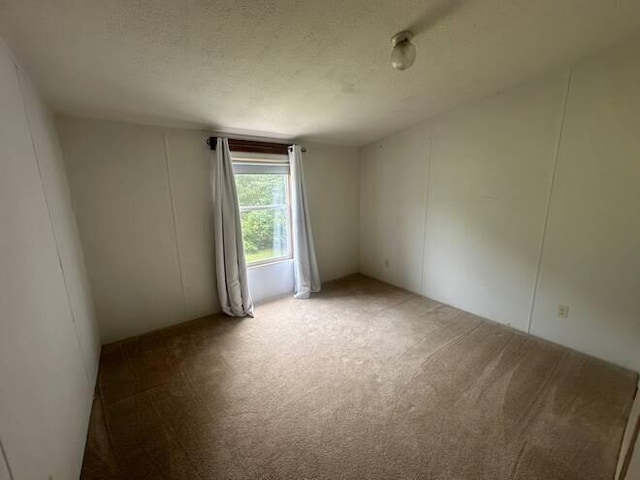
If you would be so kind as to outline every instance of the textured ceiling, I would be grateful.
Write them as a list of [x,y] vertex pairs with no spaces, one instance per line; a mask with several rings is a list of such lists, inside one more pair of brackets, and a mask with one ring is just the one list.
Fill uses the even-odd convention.
[[[640,27],[640,0],[207,0],[0,0],[0,33],[34,79],[56,112],[139,123],[200,127],[233,133],[257,133],[286,138],[304,138],[341,144],[362,145],[399,130],[433,114],[499,90],[572,61],[633,35]],[[390,36],[405,28],[414,28],[418,55],[414,67],[401,73],[390,67]]]

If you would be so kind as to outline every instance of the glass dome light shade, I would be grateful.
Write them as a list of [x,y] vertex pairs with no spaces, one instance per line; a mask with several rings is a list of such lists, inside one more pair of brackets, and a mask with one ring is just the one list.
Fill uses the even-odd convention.
[[391,56],[392,67],[399,70],[404,70],[412,66],[416,57],[416,47],[410,42],[413,35],[410,31],[397,33],[392,39],[392,44],[393,48]]

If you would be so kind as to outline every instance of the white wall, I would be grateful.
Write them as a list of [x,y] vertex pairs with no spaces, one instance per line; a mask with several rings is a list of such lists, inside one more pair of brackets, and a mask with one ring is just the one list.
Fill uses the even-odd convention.
[[537,83],[508,91],[442,117],[434,123],[434,140],[431,152],[431,179],[429,191],[422,292],[426,295],[522,330],[527,330],[533,289],[536,281],[538,259],[543,233],[546,207],[555,157],[555,147],[561,122],[563,102],[567,81],[564,73]]
[[[165,152],[165,132],[161,129],[105,123],[87,122],[68,119],[58,123],[64,156],[68,171],[73,201],[83,245],[103,343],[146,332],[186,320],[189,312],[208,313],[207,306],[216,309],[207,291],[216,291],[213,276],[201,276],[200,263],[213,262],[211,255],[193,259],[193,250],[209,236],[207,218],[198,207],[199,196],[195,196],[192,185],[200,185],[200,174],[206,174],[204,153],[185,150],[179,153],[177,149],[185,143],[184,134],[180,131],[176,146],[171,146],[171,139],[167,138],[168,147]],[[167,171],[175,171],[175,181],[170,185]],[[179,258],[178,244],[183,246],[183,256]],[[180,163],[185,168],[174,168],[174,162]],[[183,295],[183,284],[188,295]]]
[[256,305],[264,300],[271,299],[294,291],[294,272],[292,259],[248,268],[248,281],[252,299]]
[[429,125],[425,123],[363,149],[363,157],[366,161],[361,162],[360,195],[360,268],[363,273],[379,278],[417,293],[421,292],[424,223],[425,219],[424,207],[426,200],[428,176],[428,157],[430,141]]
[[358,272],[359,266],[358,212],[359,208],[359,162],[358,149],[317,144],[304,143],[308,151],[304,155],[304,174],[307,190],[310,214],[318,264],[322,281],[328,281]]
[[[602,57],[579,66],[573,72],[559,153],[557,170],[542,261],[542,266],[532,325],[532,333],[640,370],[640,209],[640,48],[629,48],[610,52]],[[570,305],[570,321],[557,321],[556,310],[559,303]]]
[[99,346],[90,295],[61,157],[51,118],[23,71],[17,65],[0,40],[0,190],[0,356],[0,437],[9,464],[0,468],[6,478],[10,469],[14,479],[78,478],[81,465],[98,364]]
[[[574,67],[495,95],[427,121],[408,130],[361,149],[360,271],[462,309],[640,371],[640,257],[640,223],[637,218],[640,211],[640,161],[640,49],[630,44],[585,60]],[[557,317],[558,305],[569,305],[569,319]]]
[[[219,311],[214,273],[208,148],[205,143],[208,134],[202,131],[169,129],[60,117],[57,122],[69,176],[74,206],[83,243],[103,344]],[[306,145],[305,166],[312,222],[321,277],[325,281],[358,271],[358,150],[353,148]],[[264,269],[250,274],[257,301],[274,293],[261,277]]]

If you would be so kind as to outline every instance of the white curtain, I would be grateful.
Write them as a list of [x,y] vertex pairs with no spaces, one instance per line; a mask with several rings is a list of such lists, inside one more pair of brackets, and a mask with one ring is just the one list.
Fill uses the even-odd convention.
[[227,138],[218,138],[217,147],[212,156],[212,176],[214,219],[214,233],[215,267],[219,299],[223,312],[228,315],[240,317],[247,316],[253,317],[253,304],[248,286],[246,262],[243,245],[240,215],[230,151]]
[[291,198],[293,234],[294,270],[294,295],[296,299],[309,298],[312,292],[319,292],[321,288],[320,278],[316,258],[304,181],[301,146],[293,145],[289,150],[291,185]]

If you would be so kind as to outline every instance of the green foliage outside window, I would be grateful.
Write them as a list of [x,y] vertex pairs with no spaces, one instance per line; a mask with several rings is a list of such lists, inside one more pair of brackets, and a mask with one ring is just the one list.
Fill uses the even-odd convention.
[[[287,188],[288,176],[271,174],[239,174],[235,177],[239,202],[241,209],[241,218],[244,247],[248,262],[287,255],[288,251],[288,243],[289,235],[288,231]],[[262,209],[252,209],[252,207],[270,207]]]

